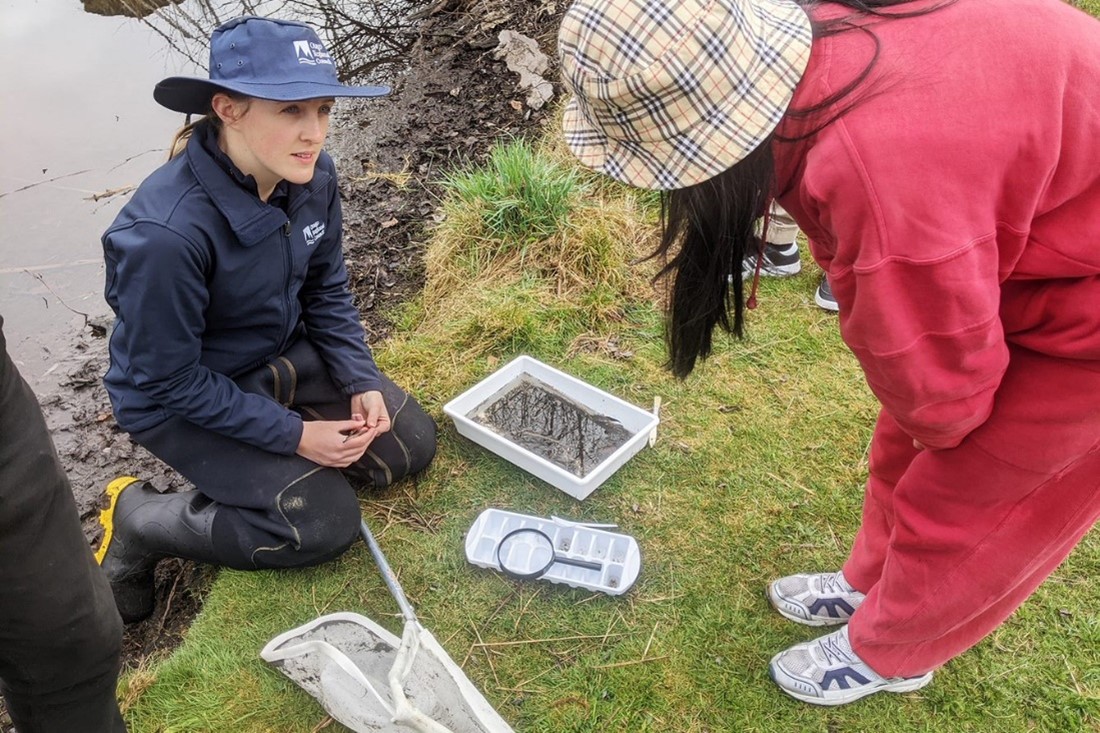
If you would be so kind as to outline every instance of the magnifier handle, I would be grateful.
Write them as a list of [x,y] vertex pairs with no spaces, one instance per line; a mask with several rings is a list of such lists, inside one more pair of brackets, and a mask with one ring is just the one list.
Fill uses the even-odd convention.
[[565,557],[559,555],[555,555],[555,562],[591,570],[602,571],[603,567],[603,563],[596,561],[583,560]]

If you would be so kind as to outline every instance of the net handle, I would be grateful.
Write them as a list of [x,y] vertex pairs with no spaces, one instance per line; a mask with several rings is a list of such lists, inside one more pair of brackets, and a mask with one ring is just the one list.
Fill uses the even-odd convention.
[[370,530],[365,520],[360,521],[360,532],[382,574],[384,581],[401,610],[406,622],[414,624],[419,628],[419,623],[412,607],[404,593],[391,567],[384,556],[381,549]]

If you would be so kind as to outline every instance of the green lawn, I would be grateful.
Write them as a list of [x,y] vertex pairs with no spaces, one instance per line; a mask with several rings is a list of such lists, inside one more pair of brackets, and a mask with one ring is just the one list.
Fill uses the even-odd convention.
[[[1100,540],[1094,531],[1018,613],[977,647],[948,664],[923,691],[901,696],[880,695],[842,708],[820,709],[785,698],[767,677],[767,661],[777,651],[822,632],[785,621],[768,606],[763,590],[769,579],[792,572],[839,567],[858,524],[867,448],[877,407],[853,358],[839,339],[835,319],[812,304],[818,275],[811,265],[799,278],[764,282],[744,342],[720,337],[714,357],[682,383],[664,372],[660,312],[648,281],[653,266],[625,264],[652,245],[653,200],[558,166],[560,152],[549,150],[528,161],[508,157],[501,165],[538,168],[551,193],[572,195],[565,206],[552,195],[545,210],[560,230],[548,239],[517,236],[509,212],[476,202],[492,196],[492,178],[459,181],[429,255],[429,283],[422,298],[402,312],[399,333],[376,351],[381,366],[414,393],[441,423],[439,455],[423,477],[362,500],[365,515],[423,622],[518,732],[920,731],[993,733],[1100,731],[1100,623],[1094,579],[1100,574]],[[271,637],[319,615],[340,610],[361,612],[400,633],[398,611],[366,549],[361,544],[337,561],[305,571],[221,572],[185,643],[172,656],[129,674],[119,686],[133,733],[338,731],[315,701],[262,662],[257,652]],[[580,503],[460,437],[441,412],[444,403],[519,353],[530,354],[648,410],[658,394],[663,401],[659,439]],[[476,516],[487,507],[613,523],[638,540],[644,556],[640,582],[618,598],[537,582],[515,582],[465,562],[462,538]],[[501,193],[509,206],[532,190]],[[1083,0],[1077,5],[1100,14],[1100,0]]]

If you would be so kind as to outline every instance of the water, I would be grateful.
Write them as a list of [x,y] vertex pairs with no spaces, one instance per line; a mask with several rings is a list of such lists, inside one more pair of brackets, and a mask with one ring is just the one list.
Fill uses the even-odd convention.
[[[87,317],[104,319],[110,312],[103,298],[104,273],[100,236],[129,197],[125,194],[164,161],[169,140],[185,118],[154,103],[151,89],[163,78],[176,74],[206,76],[206,41],[215,25],[245,13],[298,18],[312,22],[325,36],[345,79],[390,75],[411,40],[404,18],[410,9],[404,0],[277,0],[190,0],[166,7],[143,19],[85,13],[77,0],[0,0],[0,100],[0,151],[5,161],[0,173],[0,307],[9,351],[32,386],[45,390],[55,384]],[[120,193],[95,200],[91,199],[111,190]]]
[[474,409],[470,415],[471,419],[490,428],[495,433],[580,477],[587,475],[631,437],[630,432],[613,418],[591,412],[550,387],[527,377],[521,377]]
[[89,201],[94,194],[137,184],[164,159],[164,149],[181,118],[151,102],[151,89],[157,80],[173,73],[195,73],[184,60],[164,52],[162,43],[148,27],[135,20],[87,15],[75,0],[0,0],[0,93],[5,111],[0,117],[0,148],[5,162],[0,173],[0,308],[10,351],[27,380],[36,385],[63,358],[67,345],[83,326],[85,314],[102,317],[109,312],[102,296],[104,271],[99,237],[125,201],[125,195]]

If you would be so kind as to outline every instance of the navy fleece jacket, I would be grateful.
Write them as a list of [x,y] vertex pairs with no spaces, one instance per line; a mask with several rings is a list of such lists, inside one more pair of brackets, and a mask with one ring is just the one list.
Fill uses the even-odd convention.
[[294,454],[302,434],[301,416],[268,398],[241,391],[231,379],[276,357],[302,334],[317,346],[335,383],[349,395],[380,388],[380,376],[365,342],[363,329],[349,290],[341,243],[342,220],[335,168],[329,155],[321,153],[312,181],[304,185],[282,183],[284,207],[261,201],[247,181],[239,180],[218,160],[213,128],[200,124],[183,152],[150,175],[103,236],[106,270],[106,299],[117,317],[110,341],[111,366],[104,380],[120,427],[130,432],[145,430],[175,415],[208,429],[279,454]]

